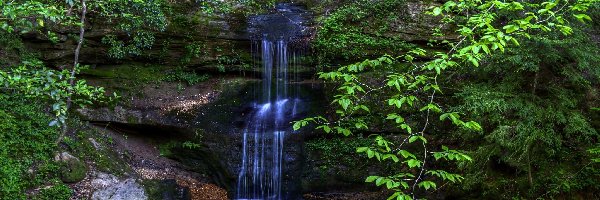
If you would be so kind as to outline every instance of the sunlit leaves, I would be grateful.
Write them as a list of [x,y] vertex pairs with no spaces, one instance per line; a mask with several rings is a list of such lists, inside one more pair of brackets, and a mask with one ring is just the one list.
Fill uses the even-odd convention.
[[448,172],[441,170],[432,170],[427,172],[426,173],[426,174],[438,177],[442,179],[442,180],[449,181],[455,183],[460,181],[464,179],[465,178],[457,174],[448,173]]
[[449,160],[452,161],[472,161],[473,159],[469,156],[466,154],[456,150],[449,149],[448,147],[444,146],[442,146],[442,150],[444,151],[438,152],[433,152],[433,155],[436,160],[443,159]]
[[409,143],[412,143],[418,140],[420,140],[424,143],[427,143],[427,141],[425,137],[420,135],[413,135],[415,136],[411,136],[409,139]]
[[592,21],[591,17],[586,14],[574,14],[573,16],[578,20],[585,23],[587,21]]
[[404,118],[394,113],[390,114],[389,113],[386,119],[390,120],[394,120],[395,122],[399,124],[400,123],[404,122]]
[[588,149],[588,153],[591,154],[592,158],[591,160],[596,163],[600,163],[600,147],[596,147],[594,148]]
[[[391,132],[389,136],[376,135],[371,146],[357,148],[357,152],[380,162],[386,161],[401,165],[403,169],[414,169],[412,173],[398,173],[393,176],[383,177],[375,176],[367,178],[366,182],[373,182],[378,186],[383,186],[396,191],[389,199],[409,199],[404,190],[409,190],[409,183],[425,190],[437,189],[438,180],[458,182],[464,179],[459,175],[450,173],[443,170],[434,170],[428,161],[459,163],[471,162],[473,160],[467,153],[442,146],[441,150],[429,147],[427,134],[437,131],[430,119],[439,117],[440,121],[447,121],[457,127],[468,130],[481,131],[482,127],[478,122],[466,120],[460,113],[448,111],[443,105],[436,102],[436,97],[443,93],[443,87],[438,81],[439,77],[447,76],[449,70],[464,69],[489,66],[489,57],[509,51],[515,47],[521,45],[521,40],[543,32],[559,31],[566,35],[573,33],[567,18],[575,18],[581,21],[589,21],[588,16],[580,12],[585,10],[579,1],[568,5],[563,1],[522,2],[493,0],[491,1],[445,1],[442,5],[429,9],[429,14],[442,17],[441,21],[456,28],[457,40],[432,41],[432,43],[447,45],[449,51],[439,52],[415,48],[393,58],[388,56],[376,59],[370,59],[337,68],[335,71],[319,73],[319,77],[333,84],[337,90],[332,103],[336,108],[336,115],[326,123],[336,124],[328,132],[357,132],[369,129],[369,121],[364,119],[370,117],[380,117],[393,126],[387,127]],[[372,104],[386,106],[385,108],[366,106]],[[569,8],[572,14],[561,8]],[[437,36],[445,36],[439,31]],[[376,101],[370,104],[363,101]],[[377,78],[369,77],[375,73]],[[440,179],[429,179],[434,176]],[[318,129],[326,129],[323,125]],[[427,176],[422,176],[424,171]]]
[[[27,1],[25,2],[7,2],[0,6],[0,23],[2,29],[10,33],[16,30],[25,33],[39,30],[45,26],[45,21],[56,22],[67,19],[69,17],[65,14],[66,10],[54,5],[38,1]],[[33,19],[34,23],[30,20]]]
[[409,158],[416,159],[416,156],[413,154],[405,150],[399,150],[399,153],[398,154],[405,158]]
[[410,159],[404,162],[408,165],[409,168],[421,167],[421,166],[423,162],[420,160],[414,159]]
[[[293,122],[293,130],[296,131],[303,127],[308,125],[311,123],[316,123],[314,124],[322,123],[327,121],[324,117],[320,116],[316,117],[308,118],[303,119]],[[323,129],[327,129],[329,133],[331,131],[330,127],[326,125],[319,126],[319,128]]]
[[426,190],[432,189],[436,189],[437,187],[437,186],[434,182],[430,181],[423,181],[419,183],[418,186],[424,188]]
[[441,108],[435,104],[429,103],[431,104],[428,104],[420,109],[420,111],[429,111],[438,112],[442,112]]
[[120,97],[115,94],[112,96],[105,96],[105,88],[89,86],[84,80],[79,80],[73,85],[70,84],[70,79],[71,73],[69,70],[57,71],[49,69],[37,67],[41,63],[34,63],[28,62],[9,71],[0,71],[0,85],[4,85],[7,88],[22,94],[28,98],[34,98],[40,100],[45,100],[50,101],[51,109],[55,116],[55,120],[49,122],[49,126],[61,125],[65,123],[67,112],[67,99],[70,98],[74,104],[82,107],[96,103],[106,103],[111,102]]

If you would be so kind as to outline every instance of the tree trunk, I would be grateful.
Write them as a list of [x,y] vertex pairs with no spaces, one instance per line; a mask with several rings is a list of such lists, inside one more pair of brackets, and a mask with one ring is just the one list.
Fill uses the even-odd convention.
[[[70,74],[69,81],[70,87],[68,91],[69,92],[66,103],[66,110],[65,115],[68,115],[69,110],[72,106],[72,100],[71,96],[73,93],[73,88],[75,84],[75,76],[79,62],[79,56],[81,48],[83,43],[85,32],[85,24],[87,9],[86,5],[85,0],[80,0],[81,6],[82,6],[80,23],[80,29],[79,40],[76,48],[74,54],[74,62],[72,67],[70,70]],[[56,144],[61,143],[64,137],[68,131],[68,126],[65,120],[62,124],[62,132],[57,139]]]

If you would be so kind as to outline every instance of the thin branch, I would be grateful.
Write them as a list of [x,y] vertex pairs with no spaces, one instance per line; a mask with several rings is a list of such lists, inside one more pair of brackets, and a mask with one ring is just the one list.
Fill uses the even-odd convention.
[[[75,50],[74,62],[70,72],[69,83],[70,87],[68,89],[69,94],[67,98],[66,104],[67,116],[69,110],[72,106],[72,100],[73,88],[75,84],[75,74],[77,70],[79,63],[79,56],[82,45],[84,40],[85,30],[85,24],[87,9],[86,5],[85,0],[80,0],[82,7],[80,23],[80,29],[79,40],[77,46]],[[62,132],[56,140],[56,144],[59,144],[67,133],[68,131],[68,126],[66,122],[62,122]]]

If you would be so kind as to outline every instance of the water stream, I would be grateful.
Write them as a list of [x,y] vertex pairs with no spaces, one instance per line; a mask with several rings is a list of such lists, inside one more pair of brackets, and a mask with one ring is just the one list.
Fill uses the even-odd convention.
[[292,4],[278,4],[273,13],[251,17],[249,21],[253,53],[262,69],[262,84],[259,90],[253,108],[253,114],[246,121],[246,126],[243,133],[242,160],[237,182],[236,199],[286,199],[285,188],[282,178],[285,166],[284,143],[287,134],[293,134],[290,125],[291,120],[295,117],[297,108],[303,102],[298,95],[298,88],[290,83],[298,80],[294,69],[301,64],[299,59],[305,47],[298,45],[298,41],[306,39],[306,28],[302,25],[305,21],[305,11],[299,7]]

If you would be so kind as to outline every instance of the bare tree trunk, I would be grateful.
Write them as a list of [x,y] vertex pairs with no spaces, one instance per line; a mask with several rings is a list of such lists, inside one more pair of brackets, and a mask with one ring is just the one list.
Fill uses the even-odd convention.
[[[532,143],[528,145],[527,149],[528,175],[528,179],[530,187],[533,188],[533,179],[531,162],[531,153],[534,143]],[[538,83],[539,71],[537,71],[534,76],[532,92],[531,92],[533,96],[534,94],[535,96],[538,85]]]
[[533,178],[532,174],[531,159],[531,148],[532,144],[531,143],[528,147],[527,157],[528,161],[528,179],[530,188],[533,188]]
[[[76,48],[74,54],[74,62],[70,72],[69,83],[71,87],[68,92],[69,92],[66,103],[66,111],[65,115],[68,115],[69,110],[72,106],[72,100],[71,96],[73,93],[72,89],[75,84],[75,74],[77,70],[79,63],[79,56],[81,48],[83,43],[85,32],[85,24],[87,9],[86,5],[85,0],[80,0],[81,6],[82,6],[80,23],[80,29],[79,40]],[[67,133],[68,131],[68,126],[65,121],[62,124],[62,132],[57,139],[56,144],[59,144]]]

